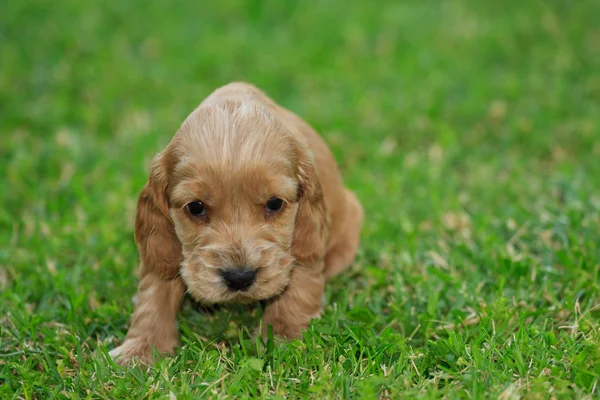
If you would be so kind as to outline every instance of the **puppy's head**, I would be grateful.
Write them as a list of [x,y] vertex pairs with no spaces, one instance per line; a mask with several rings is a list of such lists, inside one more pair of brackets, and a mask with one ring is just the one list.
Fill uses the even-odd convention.
[[324,214],[321,188],[316,176],[312,161],[312,155],[306,144],[283,125],[267,110],[259,106],[227,99],[219,103],[199,107],[186,120],[167,148],[156,157],[147,187],[150,192],[155,207],[174,229],[175,235],[170,235],[181,247],[180,273],[188,288],[188,292],[197,300],[204,303],[245,302],[270,298],[279,294],[287,287],[296,261],[317,256],[324,251]]

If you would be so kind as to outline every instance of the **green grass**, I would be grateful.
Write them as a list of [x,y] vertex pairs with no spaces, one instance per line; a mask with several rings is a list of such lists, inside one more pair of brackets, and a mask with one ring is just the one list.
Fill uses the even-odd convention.
[[[171,392],[180,399],[203,397],[318,398],[599,398],[600,386],[600,2],[546,0],[489,2],[461,1],[322,1],[311,4],[280,1],[169,2],[4,0],[0,22],[0,398],[168,398]],[[347,185],[357,192],[368,213],[360,252],[353,267],[329,285],[324,317],[312,323],[303,341],[265,346],[249,337],[260,315],[235,306],[208,317],[186,305],[179,319],[183,345],[175,358],[165,359],[150,370],[115,367],[106,352],[124,340],[136,287],[137,255],[132,231],[136,197],[147,177],[150,158],[167,143],[187,114],[213,89],[232,80],[245,80],[260,86],[278,102],[300,114],[327,139],[341,166]]]

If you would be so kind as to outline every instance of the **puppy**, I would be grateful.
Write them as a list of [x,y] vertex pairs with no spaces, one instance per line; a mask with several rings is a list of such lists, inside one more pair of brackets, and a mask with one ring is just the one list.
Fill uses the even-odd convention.
[[351,264],[357,250],[364,212],[356,196],[344,187],[334,157],[320,136],[298,116],[279,106],[254,86],[244,83],[231,83],[215,91],[189,115],[166,148],[154,158],[149,178],[139,197],[135,225],[135,238],[141,261],[141,273],[134,314],[124,343],[109,353],[122,365],[135,357],[146,363],[152,363],[153,347],[159,352],[172,354],[178,343],[176,316],[185,291],[202,304],[266,302],[263,318],[263,335],[270,324],[275,335],[285,338],[299,338],[311,319],[320,315],[326,282]]

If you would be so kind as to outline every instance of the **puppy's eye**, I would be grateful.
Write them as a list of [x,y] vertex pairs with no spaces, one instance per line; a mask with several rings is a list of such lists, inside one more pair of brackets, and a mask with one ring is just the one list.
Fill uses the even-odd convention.
[[271,197],[267,202],[266,208],[268,212],[273,213],[278,211],[282,208],[283,204],[283,200],[279,198],[275,197]]
[[186,206],[191,215],[196,216],[202,216],[206,214],[206,212],[204,204],[200,201],[193,201],[195,202],[188,203]]

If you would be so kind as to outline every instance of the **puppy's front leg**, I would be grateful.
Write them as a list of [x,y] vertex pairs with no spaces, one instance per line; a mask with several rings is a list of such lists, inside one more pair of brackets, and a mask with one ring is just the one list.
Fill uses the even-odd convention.
[[312,318],[319,317],[322,310],[322,297],[324,293],[325,283],[322,262],[319,261],[319,265],[299,265],[293,270],[290,283],[287,290],[266,306],[263,318],[263,337],[268,331],[268,325],[272,326],[274,335],[287,338],[300,338],[302,330],[307,328]]
[[184,284],[179,277],[166,280],[155,274],[149,273],[142,277],[139,283],[135,308],[130,327],[124,343],[110,352],[110,356],[119,364],[126,364],[133,358],[138,358],[146,364],[151,364],[153,348],[156,348],[159,352],[173,354],[174,350],[178,343],[178,334],[176,326],[176,318],[184,293]]

